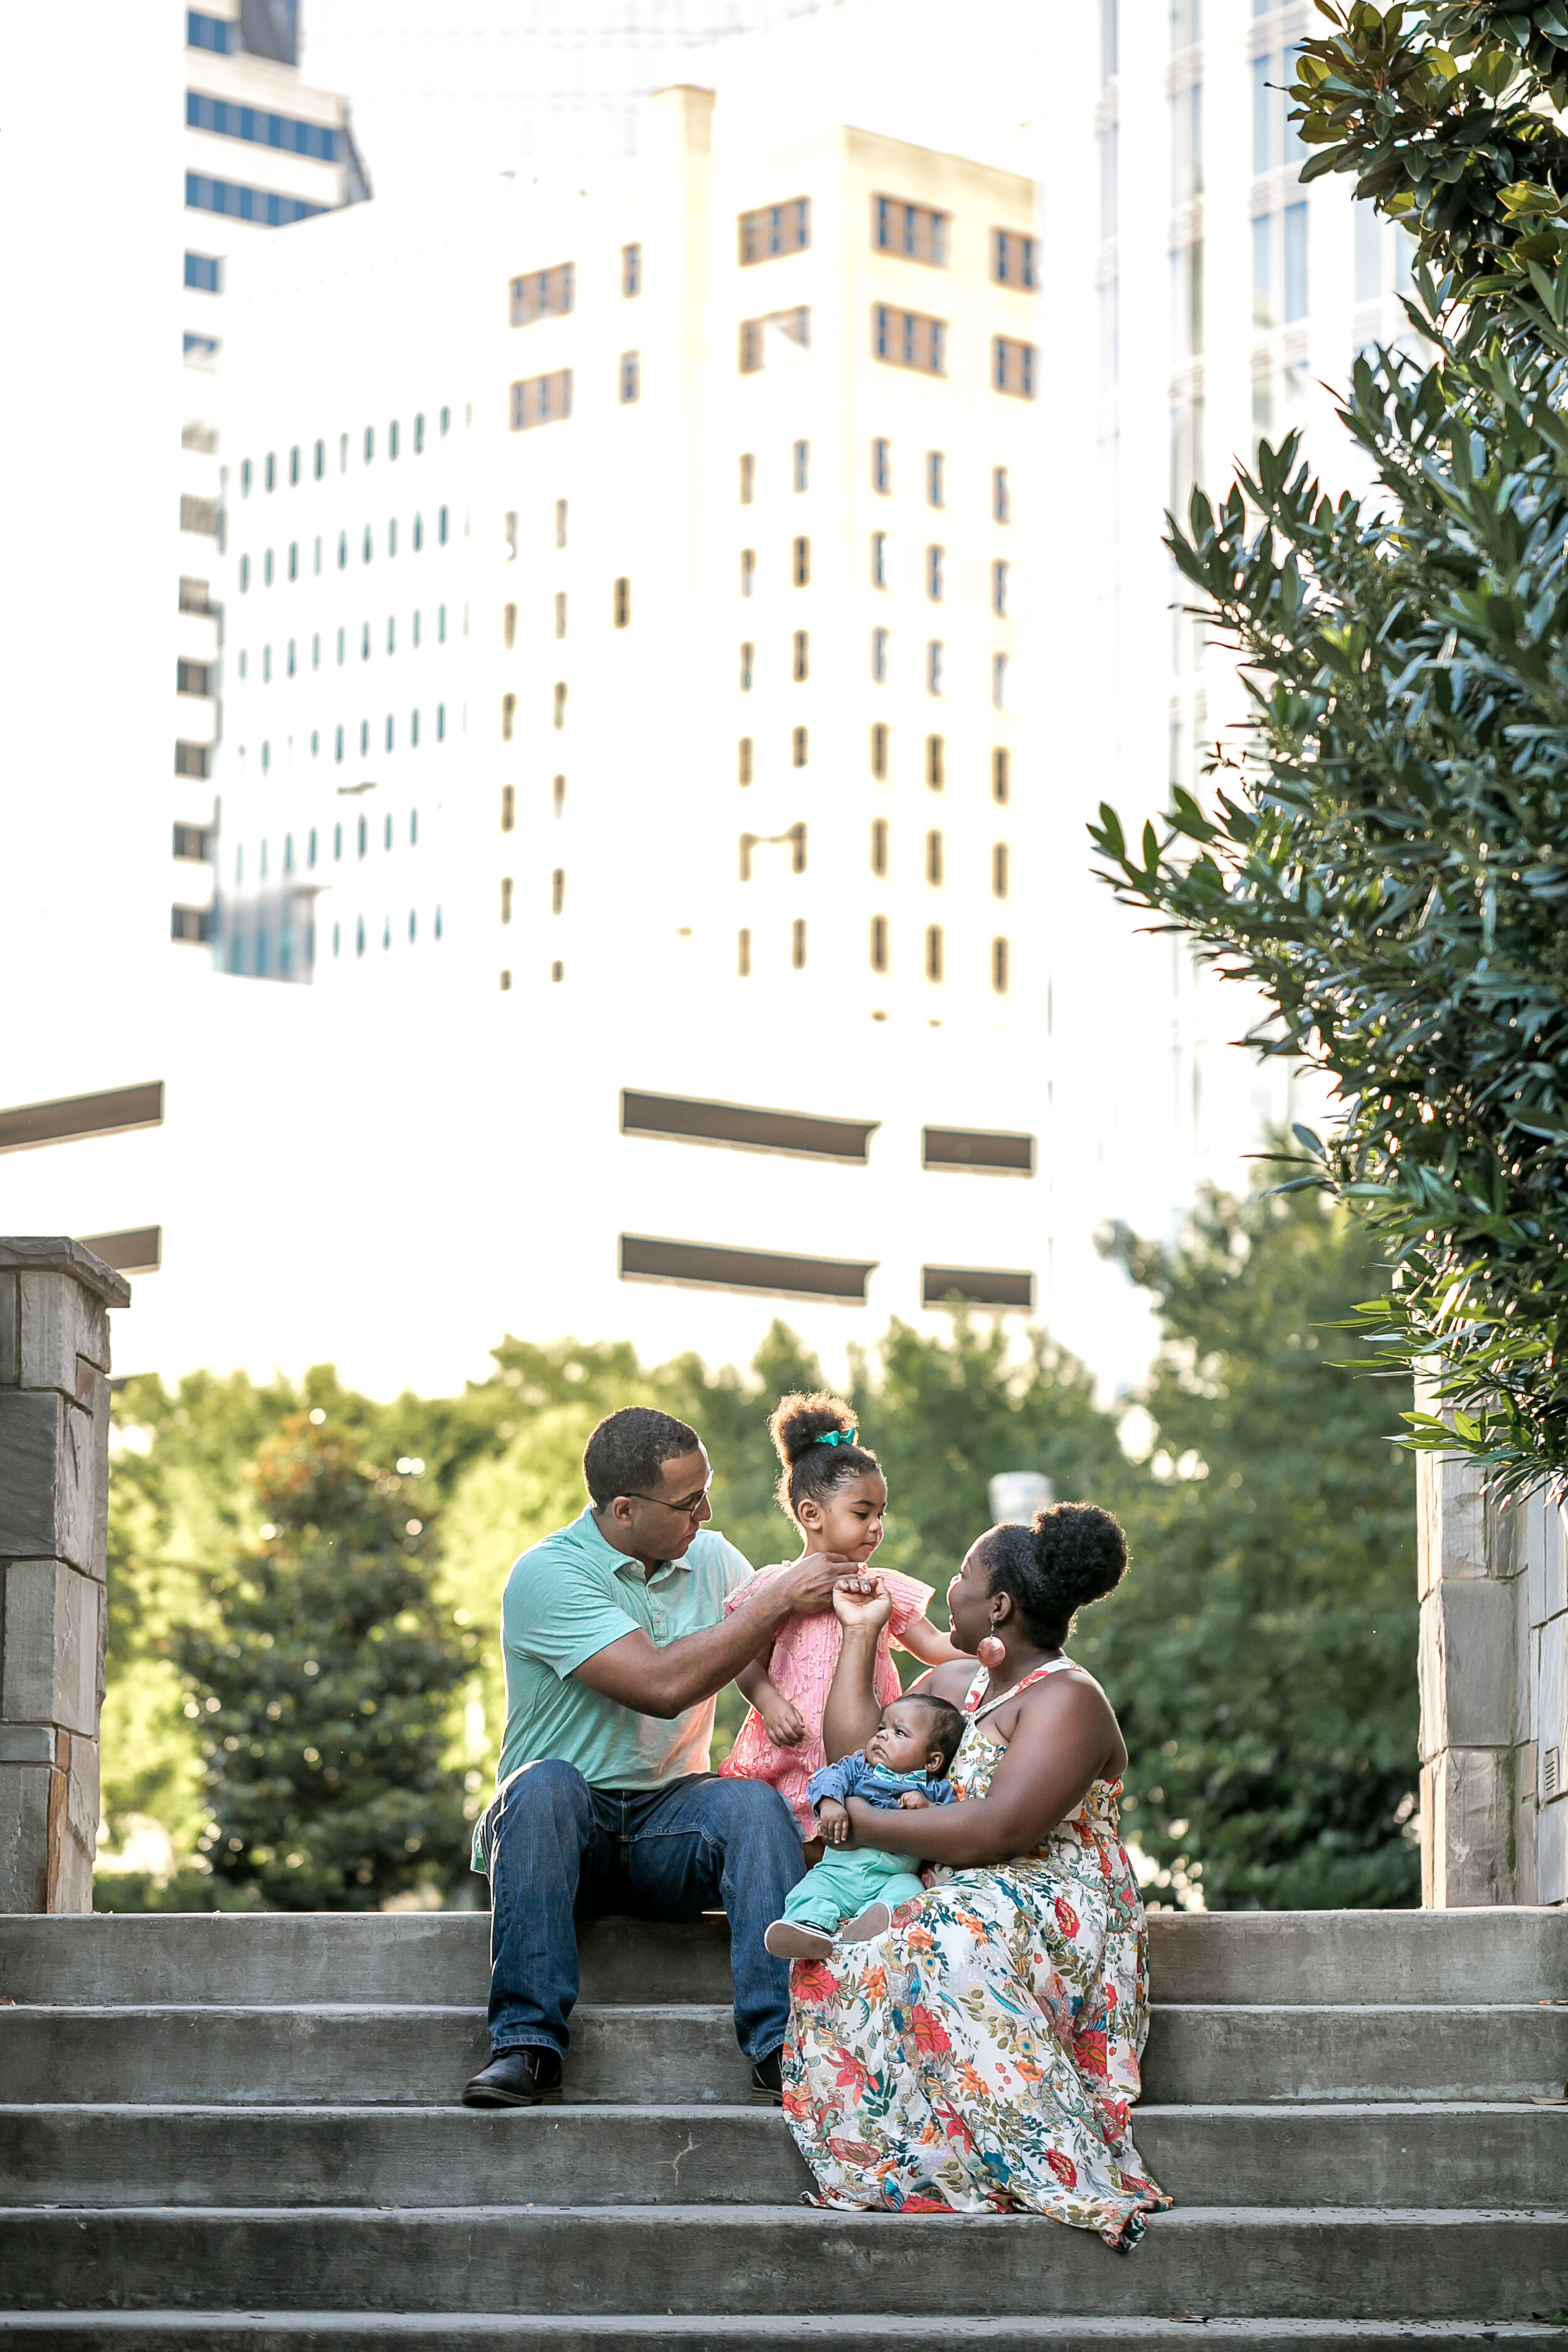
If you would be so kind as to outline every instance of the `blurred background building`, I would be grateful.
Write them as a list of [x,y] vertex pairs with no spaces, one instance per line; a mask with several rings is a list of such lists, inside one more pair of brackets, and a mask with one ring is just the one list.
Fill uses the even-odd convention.
[[[1331,402],[1360,343],[1402,331],[1394,231],[1359,225],[1342,182],[1301,189],[1281,89],[1308,12],[1232,0],[1109,0],[1078,12],[994,0],[955,23],[933,0],[621,10],[318,4],[182,17],[185,244],[181,590],[177,955],[120,954],[113,1040],[28,1040],[14,1058],[10,1103],[164,1079],[163,1124],[0,1160],[0,1219],[13,1229],[158,1230],[163,1270],[138,1301],[145,1362],[289,1362],[332,1352],[371,1389],[454,1381],[506,1326],[744,1355],[780,1310],[828,1355],[958,1290],[985,1310],[1044,1319],[1113,1386],[1136,1377],[1151,1344],[1145,1312],[1092,1247],[1106,1219],[1169,1232],[1205,1180],[1235,1185],[1271,1125],[1321,1108],[1283,1066],[1234,1050],[1247,1005],[1132,920],[1089,874],[1085,824],[1103,798],[1138,824],[1245,709],[1231,660],[1183,614],[1161,515],[1296,419],[1334,488],[1352,475]],[[423,1268],[457,1234],[485,1237],[484,1280],[433,1281]],[[244,1300],[215,1295],[210,1269],[237,1234],[263,1276]]]

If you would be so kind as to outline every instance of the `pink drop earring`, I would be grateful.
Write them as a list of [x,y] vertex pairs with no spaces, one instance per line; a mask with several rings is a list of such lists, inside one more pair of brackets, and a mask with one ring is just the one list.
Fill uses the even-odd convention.
[[1003,1664],[1006,1654],[1005,1643],[994,1633],[983,1637],[977,1645],[976,1654],[978,1662],[989,1671],[993,1671]]

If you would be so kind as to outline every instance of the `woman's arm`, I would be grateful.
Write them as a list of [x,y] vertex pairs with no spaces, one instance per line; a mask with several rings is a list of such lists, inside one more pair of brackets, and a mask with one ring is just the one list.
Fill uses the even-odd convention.
[[918,1811],[888,1813],[851,1798],[848,1808],[854,1835],[851,1841],[959,1868],[984,1866],[1031,1851],[1080,1803],[1121,1739],[1109,1703],[1092,1684],[1061,1682],[1029,1692],[985,1799]]
[[948,1664],[963,1659],[966,1654],[956,1649],[948,1636],[921,1615],[909,1621],[902,1631],[892,1637],[896,1644],[910,1653],[928,1666]]
[[879,1723],[880,1707],[875,1695],[873,1678],[878,1635],[891,1612],[890,1596],[883,1590],[866,1595],[862,1585],[859,1591],[835,1588],[834,1607],[843,1630],[839,1654],[825,1706],[823,1723],[824,1757],[831,1763],[864,1747]]

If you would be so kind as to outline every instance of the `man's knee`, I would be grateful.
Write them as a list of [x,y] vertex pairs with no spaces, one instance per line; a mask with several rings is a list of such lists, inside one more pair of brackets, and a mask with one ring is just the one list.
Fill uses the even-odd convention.
[[543,1759],[513,1776],[494,1800],[481,1841],[485,1844],[523,1828],[536,1829],[550,1822],[574,1825],[579,1835],[591,1828],[594,1820],[591,1788],[576,1767],[558,1759]]
[[799,1846],[799,1834],[787,1802],[771,1784],[741,1779],[719,1779],[712,1783],[707,1793],[708,1823],[711,1834],[723,1841],[780,1837]]

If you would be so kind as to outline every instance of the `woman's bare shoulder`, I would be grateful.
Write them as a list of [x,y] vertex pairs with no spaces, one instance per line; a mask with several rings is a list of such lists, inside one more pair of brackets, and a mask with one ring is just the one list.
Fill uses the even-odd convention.
[[928,1669],[910,1687],[951,1701],[959,1706],[967,1695],[975,1672],[973,1662],[960,1661]]

